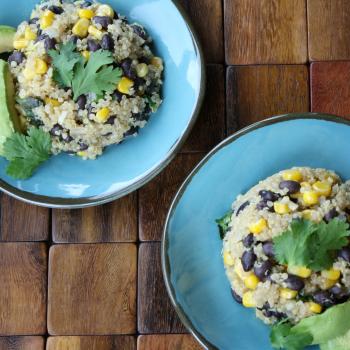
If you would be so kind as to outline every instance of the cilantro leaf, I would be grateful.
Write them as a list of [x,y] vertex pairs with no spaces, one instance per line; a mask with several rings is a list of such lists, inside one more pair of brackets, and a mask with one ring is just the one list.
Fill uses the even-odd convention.
[[273,240],[274,244],[274,249],[276,258],[279,263],[294,266],[305,266],[315,271],[320,271],[324,269],[328,269],[332,266],[335,256],[336,250],[340,249],[348,244],[347,236],[349,238],[350,233],[348,224],[338,219],[334,219],[327,224],[324,222],[316,223],[306,220],[294,220],[291,224],[289,229]]
[[231,221],[232,212],[231,210],[225,214],[222,218],[216,220],[217,225],[218,225],[220,237],[223,240],[226,234],[229,230],[229,225]]
[[89,61],[85,65],[81,60],[76,66],[74,73],[74,77],[72,82],[72,86],[74,94],[74,101],[82,94],[95,93],[98,98],[101,97],[104,91],[113,91],[116,87],[116,85],[120,80],[122,76],[122,70],[119,68],[114,68],[108,65],[114,62],[114,59],[111,52],[100,50],[91,53]]
[[17,179],[27,179],[33,174],[37,167],[47,160],[48,160],[51,154],[51,139],[49,134],[44,132],[43,130],[32,127],[28,132],[28,136],[23,135],[15,132],[11,137],[7,138],[4,144],[4,150],[5,158],[10,161],[6,171],[8,175]]
[[53,75],[53,79],[58,83],[60,87],[72,87],[72,83],[75,65],[80,62],[81,64],[84,60],[81,55],[77,52],[75,52],[76,46],[72,41],[69,41],[65,44],[60,44],[58,51],[54,50],[50,50],[48,53],[52,59],[52,63],[54,67]]

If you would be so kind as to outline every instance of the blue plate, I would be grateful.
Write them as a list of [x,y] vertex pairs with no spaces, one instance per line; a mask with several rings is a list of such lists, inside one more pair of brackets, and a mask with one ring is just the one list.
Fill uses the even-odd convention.
[[[120,13],[125,14],[130,21],[142,23],[153,38],[155,52],[165,60],[165,70],[163,94],[164,102],[158,112],[152,116],[150,121],[137,138],[129,138],[124,144],[109,147],[103,156],[94,161],[84,161],[78,158],[62,154],[54,157],[40,168],[33,177],[25,181],[17,181],[7,176],[5,170],[7,163],[5,159],[0,157],[0,189],[15,197],[31,203],[45,206],[67,208],[81,207],[100,204],[116,199],[140,187],[160,172],[171,160],[184,141],[195,121],[203,96],[205,75],[202,53],[197,39],[187,18],[172,0],[101,0],[100,2],[108,3]],[[22,21],[29,18],[31,11],[38,0],[0,0],[0,24],[16,26]]]
[[256,318],[254,310],[244,308],[233,300],[221,257],[222,244],[215,221],[228,211],[237,195],[245,192],[259,181],[281,170],[295,166],[323,167],[334,170],[344,179],[350,179],[350,157],[349,153],[350,135],[350,122],[332,116],[309,114],[279,116],[253,125],[228,138],[213,150],[196,168],[181,187],[171,207],[165,227],[162,248],[163,272],[169,294],[182,321],[206,348],[225,350],[270,350],[269,328]]

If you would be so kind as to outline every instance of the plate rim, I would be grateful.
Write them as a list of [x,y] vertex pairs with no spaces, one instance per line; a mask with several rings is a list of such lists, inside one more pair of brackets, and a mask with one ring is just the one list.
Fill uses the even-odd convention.
[[135,191],[143,186],[150,181],[166,168],[175,157],[178,152],[185,143],[197,120],[205,97],[206,77],[206,63],[201,42],[192,21],[189,16],[178,2],[178,0],[168,0],[175,6],[186,25],[192,40],[194,48],[200,63],[200,81],[198,97],[194,108],[187,124],[182,133],[167,152],[164,158],[159,161],[153,168],[149,169],[148,173],[135,182],[122,189],[107,195],[101,195],[88,197],[74,198],[65,198],[40,195],[21,190],[9,184],[0,178],[0,191],[20,201],[30,204],[53,209],[80,209],[105,204],[111,202],[127,195]]
[[177,206],[191,182],[196,175],[207,163],[211,158],[223,148],[234,142],[241,137],[251,132],[269,125],[295,120],[320,120],[333,122],[346,125],[350,127],[350,121],[339,116],[324,113],[310,112],[302,113],[289,113],[270,117],[254,123],[241,129],[225,139],[210,151],[196,166],[183,182],[176,194],[169,209],[164,226],[161,243],[161,261],[163,277],[168,295],[175,310],[182,323],[189,332],[194,336],[204,349],[211,350],[218,350],[218,348],[205,338],[205,336],[198,331],[189,318],[179,303],[176,298],[175,290],[171,282],[171,276],[170,261],[168,253],[169,243],[168,239],[169,231],[169,224],[172,217]]

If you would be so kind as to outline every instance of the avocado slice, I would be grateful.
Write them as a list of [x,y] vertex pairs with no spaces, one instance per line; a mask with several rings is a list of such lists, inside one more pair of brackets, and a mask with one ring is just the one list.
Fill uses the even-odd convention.
[[8,26],[0,25],[0,53],[9,52],[14,50],[13,44],[16,31],[16,29],[12,27]]
[[[342,336],[336,338],[327,342],[327,343],[321,345],[320,348],[322,350],[350,350],[350,330],[349,332]],[[345,319],[344,322],[346,322]]]
[[6,61],[0,60],[0,155],[4,155],[3,152],[3,145],[7,138],[12,135],[15,131],[19,131],[21,130],[19,117],[15,107],[15,87],[13,81],[8,63]]

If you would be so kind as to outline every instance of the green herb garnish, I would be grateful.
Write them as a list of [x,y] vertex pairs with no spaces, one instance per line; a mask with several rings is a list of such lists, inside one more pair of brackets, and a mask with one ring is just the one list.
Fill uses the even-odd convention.
[[53,60],[54,72],[53,79],[62,87],[72,88],[75,101],[82,94],[94,93],[98,99],[103,97],[103,93],[115,90],[117,84],[120,80],[122,76],[122,70],[119,68],[115,68],[111,65],[114,61],[112,53],[108,51],[100,50],[91,53],[89,59],[86,63],[84,58],[79,53],[75,51],[76,46],[73,42],[69,42],[60,46],[59,52],[50,49],[49,54]]
[[10,176],[16,179],[26,179],[32,176],[34,172],[41,164],[49,159],[51,155],[51,139],[49,134],[40,129],[33,127],[28,130],[28,136],[23,135],[15,132],[12,136],[7,138],[4,144],[4,156],[10,162],[5,172]]
[[349,225],[345,222],[338,219],[334,219],[327,224],[324,222],[316,223],[306,220],[294,220],[291,224],[289,229],[273,240],[274,244],[275,257],[280,264],[286,264],[292,266],[305,266],[315,271],[319,271],[330,268],[334,261],[336,251],[340,249],[348,244],[348,237],[350,236]]
[[229,227],[231,220],[232,212],[231,210],[225,214],[222,218],[216,220],[216,222],[218,225],[220,237],[223,240],[230,227]]

